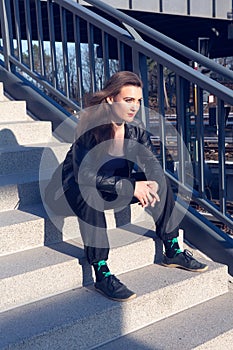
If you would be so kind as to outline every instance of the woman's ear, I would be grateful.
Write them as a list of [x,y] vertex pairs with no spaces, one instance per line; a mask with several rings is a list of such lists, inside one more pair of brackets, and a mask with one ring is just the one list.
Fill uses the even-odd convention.
[[113,103],[113,98],[111,97],[107,97],[106,100],[108,104],[112,105]]

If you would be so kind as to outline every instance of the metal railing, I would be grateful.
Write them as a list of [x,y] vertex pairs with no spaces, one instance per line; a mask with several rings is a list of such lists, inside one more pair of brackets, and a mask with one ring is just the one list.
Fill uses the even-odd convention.
[[[191,156],[191,160],[195,170],[193,175],[194,181],[193,200],[214,218],[231,230],[233,229],[233,221],[227,210],[228,195],[227,190],[228,182],[227,161],[225,153],[226,143],[226,106],[232,111],[233,101],[233,91],[229,88],[194,69],[189,65],[188,61],[195,61],[231,82],[233,81],[233,73],[205,57],[187,48],[128,16],[97,0],[86,1],[107,13],[124,24],[126,29],[116,25],[71,0],[0,0],[0,22],[1,26],[0,47],[0,63],[7,70],[23,78],[68,110],[71,116],[74,111],[84,107],[83,95],[87,92],[95,91],[102,87],[106,79],[114,72],[120,70],[132,70],[140,75],[144,83],[144,103],[142,117],[148,129],[155,129],[156,137],[160,142],[158,147],[163,159],[163,166],[175,185],[190,190],[189,182],[190,178],[187,174],[187,148]],[[206,146],[205,112],[207,107],[210,122],[210,106],[205,100],[206,95],[215,97],[212,107],[216,113],[211,132],[217,144],[217,175],[214,180],[217,181],[215,197],[217,201],[208,195],[209,185],[207,178],[207,165]],[[142,39],[140,33],[187,58],[186,64]],[[174,142],[170,142],[172,136],[169,121],[173,115],[175,122],[174,130],[178,131]],[[168,152],[177,165],[177,171],[169,168]],[[211,181],[215,175],[210,175]]]

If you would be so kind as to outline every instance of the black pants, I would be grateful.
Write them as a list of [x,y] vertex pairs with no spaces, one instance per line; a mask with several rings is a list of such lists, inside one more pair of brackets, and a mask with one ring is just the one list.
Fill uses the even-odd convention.
[[[66,197],[69,204],[78,219],[82,238],[84,245],[86,256],[89,263],[92,264],[101,260],[107,260],[109,252],[109,243],[107,233],[106,220],[104,210],[109,209],[113,209],[119,212],[130,203],[131,204],[139,201],[134,197],[130,198],[115,196],[111,194],[98,191],[89,186],[83,186],[80,188],[74,180],[70,188],[66,192]],[[160,202],[157,202],[154,208],[150,207],[149,209],[156,224],[156,234],[163,240],[172,239],[178,236],[178,230],[176,222],[176,216],[173,211],[175,203],[172,189],[169,180],[165,177],[166,185],[159,189],[158,193],[160,197]],[[146,179],[143,173],[135,173],[136,181],[142,181]]]

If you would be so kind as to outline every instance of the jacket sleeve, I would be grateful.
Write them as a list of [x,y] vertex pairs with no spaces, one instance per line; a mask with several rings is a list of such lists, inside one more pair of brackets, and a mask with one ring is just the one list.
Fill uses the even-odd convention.
[[102,157],[100,156],[104,151],[104,145],[99,144],[97,145],[93,139],[86,140],[85,137],[82,137],[73,144],[73,165],[75,180],[79,185],[93,186],[97,188],[97,190],[107,192],[114,194],[124,195],[129,196],[133,196],[135,184],[135,180],[130,178],[123,178],[119,176],[109,176],[105,174],[99,172],[99,170],[103,164],[101,161]]

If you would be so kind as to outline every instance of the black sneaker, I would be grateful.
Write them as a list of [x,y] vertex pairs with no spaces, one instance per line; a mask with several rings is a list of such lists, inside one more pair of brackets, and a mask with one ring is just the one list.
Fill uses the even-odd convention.
[[109,275],[111,276],[106,277],[101,281],[100,282],[96,282],[95,285],[96,290],[104,295],[109,298],[116,301],[127,301],[132,299],[136,297],[136,294],[130,290],[113,275]]
[[203,272],[207,270],[208,266],[205,264],[199,262],[195,259],[193,258],[193,254],[189,251],[187,250],[183,250],[185,251],[178,254],[174,257],[173,258],[169,258],[165,255],[164,254],[162,265],[167,267],[176,268],[181,268],[190,271],[199,272]]

